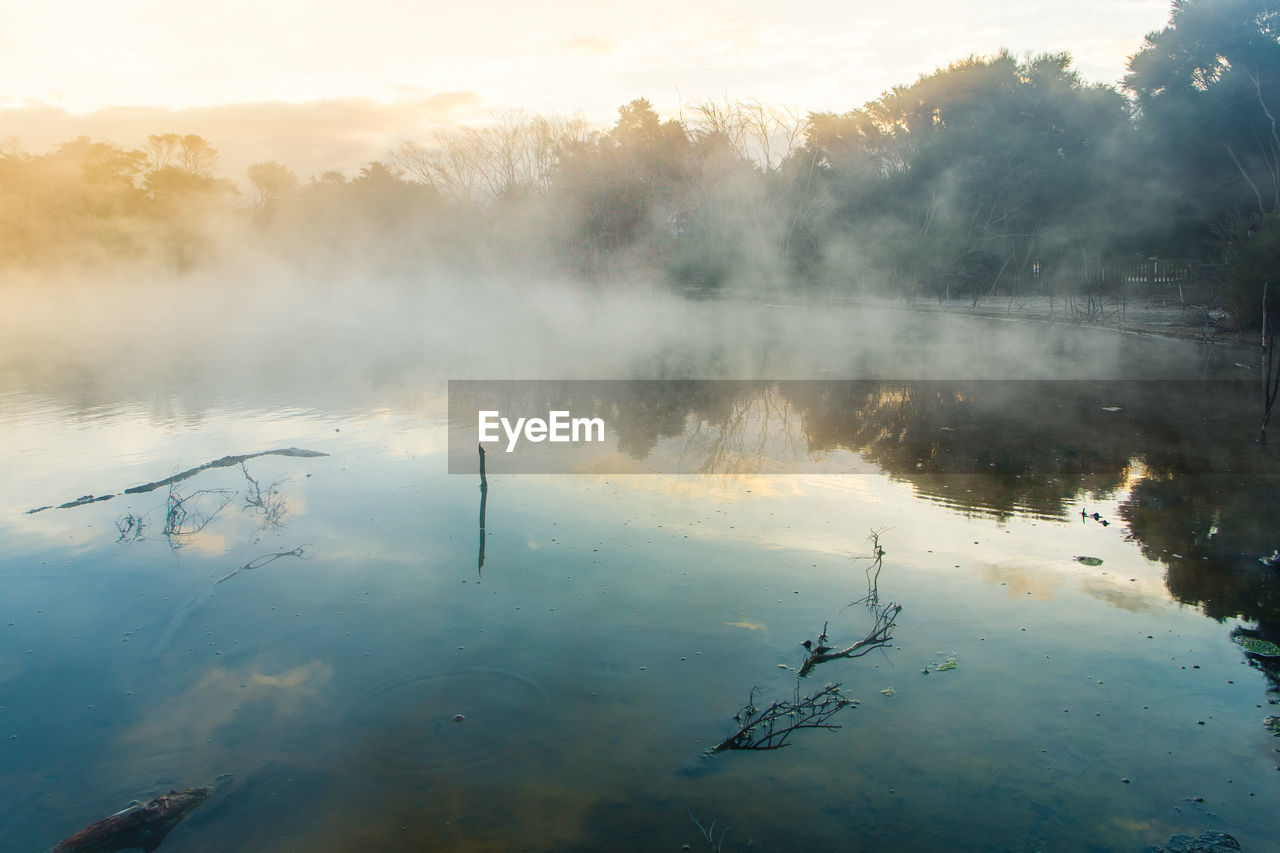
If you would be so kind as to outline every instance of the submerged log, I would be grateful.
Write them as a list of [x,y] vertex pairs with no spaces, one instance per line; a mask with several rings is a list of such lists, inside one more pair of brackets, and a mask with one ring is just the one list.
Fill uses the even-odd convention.
[[235,466],[255,458],[271,455],[308,458],[328,456],[322,452],[290,447],[283,449],[265,451],[243,455],[227,456],[179,473],[164,479],[125,489],[123,494],[133,494],[144,493],[179,482],[205,470]]
[[115,851],[139,849],[150,853],[158,848],[168,834],[192,811],[205,801],[215,790],[211,787],[196,787],[179,792],[172,790],[145,803],[135,803],[127,808],[91,825],[68,837],[51,849],[50,853],[111,853]]
[[[311,450],[292,447],[240,455],[226,456],[176,474],[164,479],[143,484],[125,489],[121,494],[128,495],[144,493],[180,482],[206,470],[241,465],[248,460],[272,455],[303,458],[324,457],[330,454]],[[65,509],[76,507],[113,498],[116,494],[95,495],[86,495],[56,506],[46,505],[27,510],[25,514],[33,514],[54,508]]]

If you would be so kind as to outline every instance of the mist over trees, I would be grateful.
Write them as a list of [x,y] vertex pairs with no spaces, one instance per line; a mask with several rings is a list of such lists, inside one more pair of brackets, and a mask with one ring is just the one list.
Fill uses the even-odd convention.
[[154,133],[138,150],[81,137],[34,156],[13,139],[0,144],[0,265],[13,268],[144,262],[184,271],[246,249],[319,270],[350,262],[410,276],[415,268],[555,276],[614,286],[638,277],[690,295],[767,295],[785,292],[843,296],[954,297],[1052,288],[1043,271],[1067,261],[1089,270],[1119,259],[1191,258],[1222,266],[1221,300],[1242,325],[1259,321],[1263,286],[1280,262],[1280,11],[1263,0],[1174,0],[1168,27],[1148,35],[1120,88],[1082,81],[1067,54],[973,56],[894,88],[860,107],[801,115],[755,101],[704,101],[664,120],[643,97],[623,104],[612,128],[591,130],[580,118],[508,113],[479,128],[449,128],[401,145],[351,178],[336,172],[300,178],[284,162],[258,162],[235,180],[219,175],[215,142],[193,135]]

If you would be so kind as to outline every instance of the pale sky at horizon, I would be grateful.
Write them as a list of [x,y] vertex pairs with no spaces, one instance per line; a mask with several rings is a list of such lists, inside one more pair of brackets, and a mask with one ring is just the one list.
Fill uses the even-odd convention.
[[837,3],[802,0],[786,5],[756,0],[649,0],[635,11],[585,0],[561,0],[543,5],[497,0],[483,4],[416,4],[387,0],[225,0],[217,4],[166,0],[120,0],[114,3],[53,1],[39,4],[9,3],[0,39],[0,106],[17,107],[38,103],[78,113],[110,106],[205,107],[225,104],[360,97],[385,103],[462,92],[475,93],[487,108],[582,113],[589,119],[608,120],[622,103],[645,95],[668,114],[684,99],[725,94],[810,109],[847,110],[935,68],[975,53],[988,55],[1005,46],[1016,54],[1070,51],[1086,80],[1115,83],[1145,34],[1167,23],[1169,0],[1090,0],[1038,2],[917,0]]
[[[1086,81],[1116,83],[1147,32],[1167,25],[1170,0],[985,0],[904,0],[898,3],[797,0],[789,5],[759,0],[654,0],[630,8],[580,0],[538,4],[497,0],[483,4],[406,3],[399,0],[224,0],[214,3],[179,0],[53,0],[39,4],[0,0],[6,25],[0,32],[0,139],[13,135],[34,151],[81,133],[137,146],[149,131],[212,133],[231,121],[236,142],[253,139],[253,123],[271,112],[274,125],[261,135],[280,134],[290,114],[313,134],[319,128],[330,136],[325,153],[341,169],[442,123],[482,123],[504,109],[581,115],[592,124],[608,125],[620,106],[639,96],[649,98],[663,118],[675,117],[683,104],[710,98],[752,99],[805,111],[855,109],[890,88],[970,55],[990,55],[1005,47],[1017,55],[1069,51]],[[327,169],[318,153],[300,168]],[[266,144],[256,158],[283,156]]]

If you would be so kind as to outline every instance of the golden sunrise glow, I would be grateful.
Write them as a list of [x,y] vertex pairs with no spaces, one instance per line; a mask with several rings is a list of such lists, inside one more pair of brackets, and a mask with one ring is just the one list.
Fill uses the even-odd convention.
[[78,1],[10,7],[0,39],[0,130],[37,152],[81,133],[135,145],[158,127],[215,138],[225,152],[256,142],[255,159],[275,158],[311,170],[354,168],[438,124],[482,121],[495,112],[514,109],[581,115],[594,124],[610,124],[618,106],[643,95],[666,117],[697,99],[729,95],[810,110],[844,111],[969,54],[1071,52],[1084,78],[1114,83],[1147,32],[1164,25],[1169,11],[1165,0],[1087,1],[1075,4],[946,2],[799,4],[656,2],[639,11],[627,7],[571,2],[535,5],[499,1],[479,6],[372,2],[195,4],[129,0],[111,5]]

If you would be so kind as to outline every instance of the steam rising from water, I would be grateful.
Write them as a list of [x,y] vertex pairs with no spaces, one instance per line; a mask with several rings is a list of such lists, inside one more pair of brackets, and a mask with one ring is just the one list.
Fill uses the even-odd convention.
[[449,378],[509,378],[978,379],[1187,377],[1200,375],[1204,360],[1194,347],[1106,330],[952,317],[865,304],[730,300],[691,301],[642,282],[610,289],[564,280],[513,281],[510,277],[453,275],[432,271],[382,278],[355,269],[315,278],[247,258],[194,273],[61,278],[35,274],[0,288],[0,388],[51,393],[91,404],[146,396],[162,387],[193,400],[214,395],[252,401],[331,402],[336,393],[353,403],[370,388],[435,384]]

